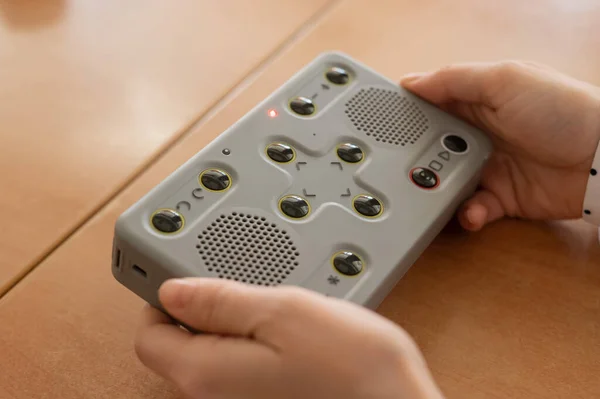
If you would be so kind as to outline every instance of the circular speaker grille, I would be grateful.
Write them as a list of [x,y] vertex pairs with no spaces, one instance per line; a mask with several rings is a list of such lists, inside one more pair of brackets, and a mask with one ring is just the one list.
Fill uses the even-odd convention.
[[258,285],[273,286],[280,284],[290,275],[299,264],[299,253],[288,233],[269,222],[263,217],[242,213],[234,212],[227,215],[221,215],[204,230],[198,237],[199,241],[196,247],[203,261],[207,271],[217,277]]
[[347,102],[345,112],[356,129],[364,133],[378,142],[396,146],[401,145],[413,144],[429,129],[428,120],[417,104],[393,90],[371,87],[367,89],[363,88]]

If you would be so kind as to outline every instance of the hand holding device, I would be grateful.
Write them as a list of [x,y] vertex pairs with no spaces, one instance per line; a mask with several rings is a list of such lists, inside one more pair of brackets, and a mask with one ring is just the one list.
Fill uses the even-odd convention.
[[410,398],[415,399],[441,399],[442,395],[433,380],[422,356],[412,339],[399,327],[375,313],[346,301],[325,297],[308,290],[291,287],[261,288],[251,285],[219,279],[170,280],[160,289],[160,299],[169,314],[191,327],[209,334],[194,335],[178,327],[160,311],[147,306],[136,340],[136,351],[143,364],[181,389],[189,398],[302,399],[366,399]]
[[401,82],[407,89],[489,133],[495,149],[483,172],[480,190],[462,206],[459,216],[462,225],[469,230],[478,230],[488,223],[506,216],[540,220],[579,219],[584,213],[583,205],[588,178],[596,173],[591,168],[600,138],[600,89],[589,84],[564,75],[550,68],[532,63],[511,61],[507,62],[452,65],[431,73],[410,75]]

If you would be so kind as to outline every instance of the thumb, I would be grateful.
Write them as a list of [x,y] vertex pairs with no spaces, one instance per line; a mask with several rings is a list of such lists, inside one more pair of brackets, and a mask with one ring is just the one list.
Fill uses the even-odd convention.
[[455,102],[479,103],[493,108],[497,107],[495,96],[498,85],[502,82],[498,78],[499,64],[487,63],[471,63],[451,65],[430,73],[418,73],[405,76],[400,83],[404,88],[425,99],[435,104],[441,104]]
[[482,190],[475,193],[473,197],[472,197],[463,204],[458,213],[458,219],[463,228],[470,231],[477,231],[483,228],[484,226],[505,216],[505,211],[500,201],[496,195],[491,192],[486,190]]
[[195,331],[254,339],[262,343],[270,345],[272,340],[277,333],[277,327],[282,324],[287,316],[298,319],[304,316],[301,309],[312,307],[299,306],[299,304],[315,303],[315,299],[319,297],[302,288],[285,286],[269,287],[252,285],[225,279],[207,278],[186,278],[169,280],[162,284],[159,290],[159,298],[167,313],[176,320]]
[[273,300],[272,290],[260,290],[255,287],[224,279],[185,278],[169,280],[162,284],[159,290],[159,296],[161,303],[170,316],[194,330],[209,333],[238,336],[251,337],[257,334],[269,305]]

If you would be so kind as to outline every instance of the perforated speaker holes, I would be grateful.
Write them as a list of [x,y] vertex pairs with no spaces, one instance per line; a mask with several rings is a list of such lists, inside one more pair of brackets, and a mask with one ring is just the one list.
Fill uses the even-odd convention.
[[403,96],[399,92],[375,87],[362,89],[347,102],[345,112],[356,129],[378,142],[398,146],[403,146],[415,143],[429,128],[429,120],[416,103]]
[[234,212],[227,215],[223,214],[208,226],[198,237],[199,242],[196,247],[207,271],[216,277],[252,284],[267,286],[273,286],[281,284],[299,265],[300,254],[294,244],[289,234],[263,217],[242,213]]

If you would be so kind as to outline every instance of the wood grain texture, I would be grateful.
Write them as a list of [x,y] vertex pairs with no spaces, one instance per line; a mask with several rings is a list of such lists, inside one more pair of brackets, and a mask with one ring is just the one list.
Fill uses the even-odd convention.
[[[380,1],[345,1],[305,39],[295,45],[267,69],[257,81],[211,119],[198,126],[135,181],[0,301],[0,387],[16,399],[60,398],[179,398],[177,391],[142,368],[133,355],[132,340],[142,302],[113,281],[109,268],[113,225],[119,214],[304,65],[324,49],[340,49],[398,80],[406,72],[434,68],[454,61],[525,58],[550,64],[575,75],[600,84],[599,26],[600,5],[592,2],[521,1]],[[380,312],[408,330],[423,350],[435,376],[448,398],[482,398],[545,399],[599,397],[600,339],[600,250],[595,229],[580,223],[537,224],[504,220],[475,235],[458,232],[450,226],[431,246],[380,307]]]
[[257,0],[248,8],[248,2],[237,0],[122,1],[48,0],[43,2],[0,0],[0,208],[5,215],[0,233],[0,293],[95,210],[158,153],[166,147],[196,119],[259,65],[329,1]]

